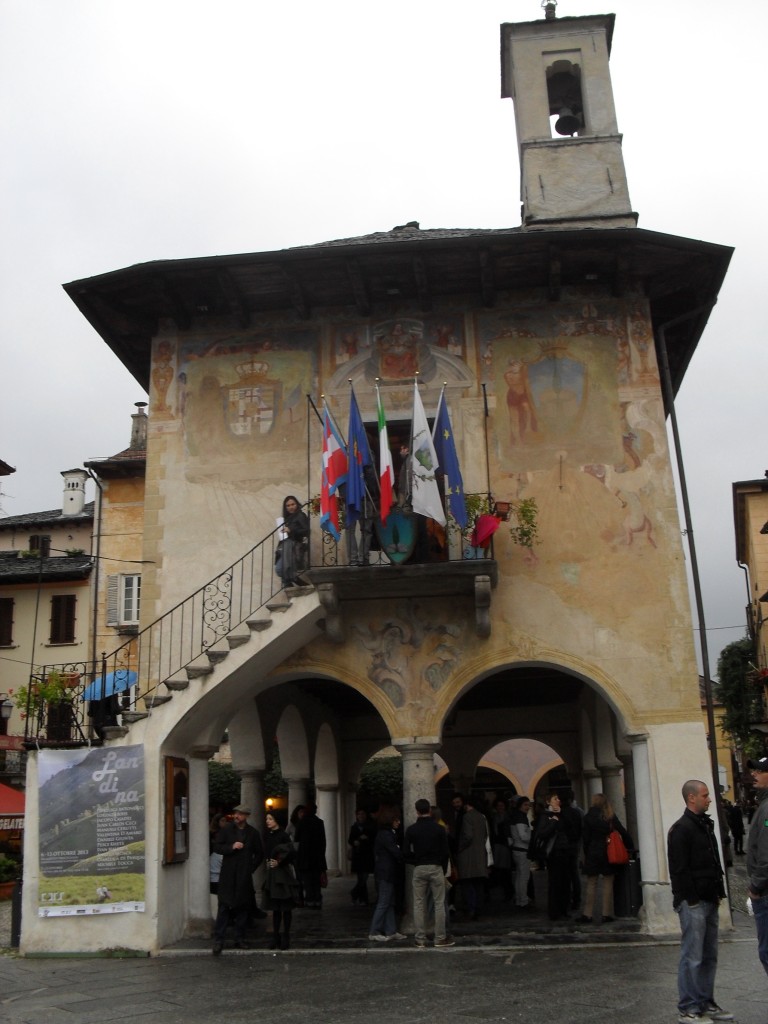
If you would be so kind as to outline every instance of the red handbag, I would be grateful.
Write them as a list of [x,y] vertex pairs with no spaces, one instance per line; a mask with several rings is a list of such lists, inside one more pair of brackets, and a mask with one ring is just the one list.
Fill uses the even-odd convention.
[[609,834],[607,841],[607,857],[609,864],[616,865],[623,865],[629,863],[629,854],[619,832],[614,829]]

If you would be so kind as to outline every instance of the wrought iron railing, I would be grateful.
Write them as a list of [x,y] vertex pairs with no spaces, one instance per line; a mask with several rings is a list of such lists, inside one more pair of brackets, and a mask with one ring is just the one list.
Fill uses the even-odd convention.
[[[25,740],[28,746],[41,743],[56,745],[77,745],[100,740],[106,726],[118,724],[121,715],[144,710],[164,700],[157,687],[175,677],[261,609],[284,588],[274,569],[280,541],[279,526],[239,559],[112,652],[94,661],[77,661],[40,666],[31,674],[22,713],[25,717]],[[421,522],[408,559],[418,561],[455,561],[492,557],[492,536],[484,546],[472,546],[472,529],[448,531],[439,542],[427,533],[423,517],[410,517]],[[344,534],[339,541],[316,528],[311,530],[305,569],[350,565],[348,539]],[[365,566],[390,566],[396,558],[386,550],[393,537],[372,529]]]

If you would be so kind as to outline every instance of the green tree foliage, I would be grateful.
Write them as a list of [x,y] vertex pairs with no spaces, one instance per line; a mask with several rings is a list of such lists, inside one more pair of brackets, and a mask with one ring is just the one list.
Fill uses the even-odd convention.
[[211,760],[209,764],[209,804],[215,807],[231,808],[240,803],[240,780],[230,763]]
[[380,803],[402,805],[403,783],[403,775],[402,758],[397,756],[370,759],[365,765],[360,774],[360,784],[357,797],[360,805],[376,810]]
[[754,644],[748,636],[725,646],[718,660],[718,681],[715,693],[725,710],[722,725],[723,729],[747,755],[753,756],[762,752],[761,737],[751,728],[751,724],[763,719],[762,692],[762,680],[757,680],[753,663],[754,657]]

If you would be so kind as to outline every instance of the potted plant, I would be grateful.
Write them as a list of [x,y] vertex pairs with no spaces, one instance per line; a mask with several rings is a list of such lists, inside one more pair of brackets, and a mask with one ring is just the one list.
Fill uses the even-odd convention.
[[51,669],[45,674],[31,677],[29,685],[24,685],[18,688],[13,695],[14,702],[21,711],[23,717],[27,717],[39,726],[48,719],[48,739],[67,739],[65,735],[51,736],[51,727],[58,733],[67,733],[72,716],[71,709],[76,697],[75,688],[79,684],[80,676],[79,672]]
[[19,865],[17,861],[3,854],[0,854],[0,900],[6,900],[11,898],[16,881],[19,874]]

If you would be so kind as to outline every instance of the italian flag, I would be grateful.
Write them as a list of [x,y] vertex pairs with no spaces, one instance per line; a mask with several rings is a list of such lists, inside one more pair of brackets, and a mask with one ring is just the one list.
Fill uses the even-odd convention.
[[391,508],[393,501],[394,472],[388,437],[385,415],[378,386],[377,387],[378,422],[379,438],[379,471],[380,493],[380,514],[381,522],[385,523]]

